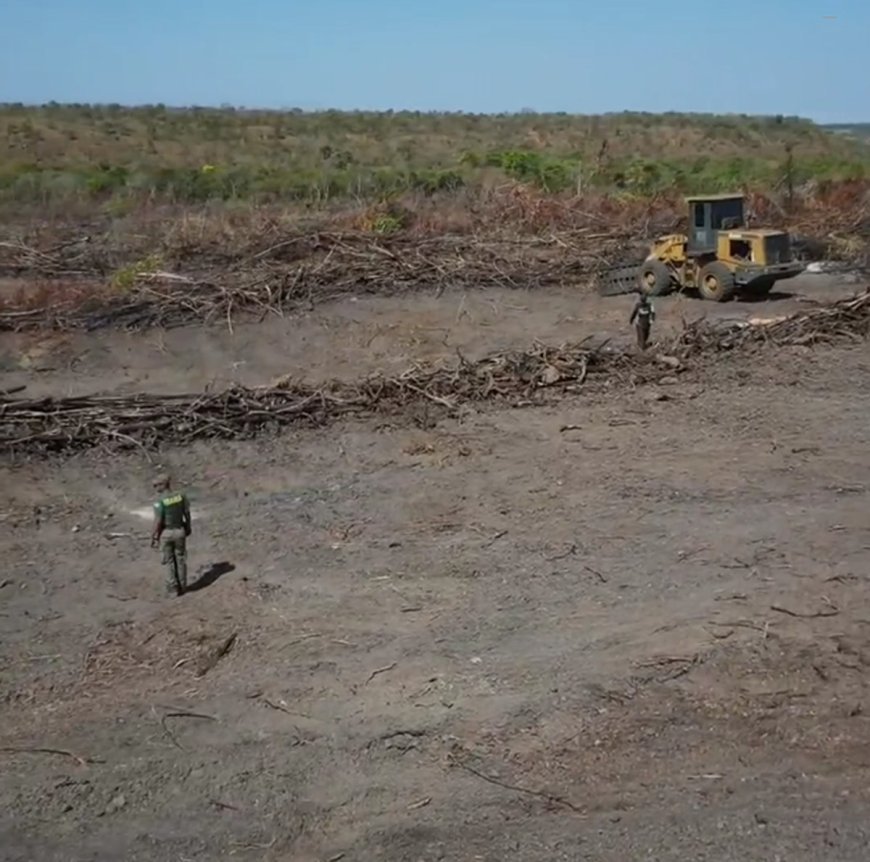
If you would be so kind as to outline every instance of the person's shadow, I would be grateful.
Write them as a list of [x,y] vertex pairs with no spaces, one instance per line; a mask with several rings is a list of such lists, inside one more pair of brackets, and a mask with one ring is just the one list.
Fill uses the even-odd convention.
[[185,593],[196,592],[207,588],[212,585],[224,575],[233,572],[236,568],[234,564],[226,561],[211,564],[199,577],[186,588]]

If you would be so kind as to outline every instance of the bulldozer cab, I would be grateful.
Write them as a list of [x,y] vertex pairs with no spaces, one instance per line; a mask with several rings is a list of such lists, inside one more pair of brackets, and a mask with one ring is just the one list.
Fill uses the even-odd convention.
[[745,227],[744,197],[737,195],[717,195],[719,196],[695,197],[686,198],[689,208],[689,223],[687,251],[690,255],[700,255],[716,253],[718,246],[718,231],[736,230]]
[[764,267],[779,266],[790,263],[793,259],[789,235],[781,231],[765,229],[758,229],[749,231],[743,230],[723,231],[719,233],[716,254],[717,259],[734,266],[760,266]]

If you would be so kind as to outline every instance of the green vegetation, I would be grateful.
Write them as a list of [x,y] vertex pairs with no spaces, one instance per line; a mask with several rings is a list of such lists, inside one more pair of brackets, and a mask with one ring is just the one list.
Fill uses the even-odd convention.
[[[428,195],[492,187],[510,180],[531,185],[547,193],[595,190],[645,196],[671,189],[685,193],[777,186],[782,182],[789,149],[793,152],[791,181],[864,178],[870,170],[870,147],[853,132],[835,134],[800,118],[629,113],[600,116],[531,113],[492,115],[404,112],[274,112],[225,109],[67,105],[0,105],[0,203],[36,203],[95,202],[114,215],[143,200],[191,203],[211,201],[299,202],[309,206],[344,200],[376,202],[408,191]],[[395,225],[385,220],[380,229],[390,231]]]
[[112,278],[111,283],[114,288],[123,291],[132,288],[138,279],[145,275],[154,273],[158,271],[162,263],[161,259],[158,255],[152,254],[147,257],[129,264],[116,271]]

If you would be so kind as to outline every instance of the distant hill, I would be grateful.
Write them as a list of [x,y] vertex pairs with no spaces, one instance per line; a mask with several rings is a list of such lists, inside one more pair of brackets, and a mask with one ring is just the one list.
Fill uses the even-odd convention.
[[866,123],[840,124],[828,124],[821,127],[827,131],[849,136],[863,140],[870,140],[870,122]]

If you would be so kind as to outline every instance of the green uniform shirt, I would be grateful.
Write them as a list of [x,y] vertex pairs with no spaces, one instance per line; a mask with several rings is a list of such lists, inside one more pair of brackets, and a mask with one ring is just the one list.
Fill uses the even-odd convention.
[[164,529],[180,529],[184,528],[189,518],[189,504],[185,495],[180,492],[170,492],[154,503],[155,516]]

